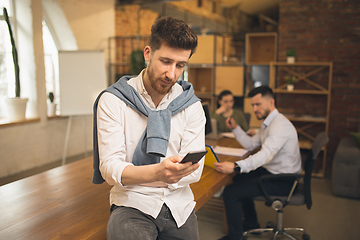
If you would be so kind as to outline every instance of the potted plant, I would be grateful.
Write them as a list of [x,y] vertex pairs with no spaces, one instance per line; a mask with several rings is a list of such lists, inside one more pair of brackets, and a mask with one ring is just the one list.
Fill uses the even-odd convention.
[[20,81],[19,68],[17,51],[15,43],[13,36],[12,30],[7,11],[7,10],[4,6],[3,10],[3,14],[8,27],[12,49],[12,53],[14,66],[15,76],[15,98],[7,98],[6,101],[9,114],[9,119],[12,121],[16,121],[25,119],[26,107],[28,100],[27,98],[21,98],[20,96],[21,90],[20,85]]
[[295,50],[290,48],[291,49],[287,49],[286,52],[287,59],[287,63],[293,63],[295,62],[296,52]]
[[131,53],[130,58],[131,64],[131,68],[129,74],[132,75],[137,75],[147,66],[145,65],[144,52],[141,50],[133,50]]
[[56,114],[56,104],[54,102],[54,96],[53,92],[49,92],[48,97],[49,101],[48,106],[48,116],[55,116]]
[[297,78],[296,77],[296,76],[287,75],[286,77],[285,75],[285,79],[287,82],[287,90],[289,91],[293,91],[294,89],[294,83],[295,83]]

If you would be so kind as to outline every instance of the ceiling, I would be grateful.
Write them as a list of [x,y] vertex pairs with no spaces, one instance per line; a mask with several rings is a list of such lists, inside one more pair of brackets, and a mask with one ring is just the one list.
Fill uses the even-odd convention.
[[[215,0],[213,1],[219,2],[222,6],[227,7],[231,7],[238,6],[239,10],[247,14],[252,15],[265,14],[273,12],[277,9],[281,0]],[[122,0],[117,0],[117,3],[121,5],[128,4],[144,4],[166,2],[171,2],[171,0]],[[172,0],[173,1],[182,1],[180,0]]]

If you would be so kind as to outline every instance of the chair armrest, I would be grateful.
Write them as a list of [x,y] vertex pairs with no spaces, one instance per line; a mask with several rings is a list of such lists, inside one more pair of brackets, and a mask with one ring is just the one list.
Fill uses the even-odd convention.
[[263,181],[268,180],[273,180],[277,179],[282,180],[280,179],[286,180],[284,179],[289,180],[293,179],[294,180],[294,184],[287,197],[287,199],[283,204],[284,208],[287,205],[298,183],[300,179],[304,177],[304,175],[298,174],[273,174],[269,175],[264,175],[259,178],[259,184],[264,197],[265,197],[265,203],[267,206],[271,206],[272,204],[276,199],[272,199],[271,197],[266,191],[263,184]]

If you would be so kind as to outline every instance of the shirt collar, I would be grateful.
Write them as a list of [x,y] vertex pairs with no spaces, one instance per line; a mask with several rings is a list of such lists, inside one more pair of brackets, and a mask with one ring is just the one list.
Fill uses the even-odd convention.
[[134,87],[137,92],[141,95],[148,95],[148,94],[145,88],[143,83],[143,79],[142,76],[145,69],[143,69],[138,76],[135,77],[135,85]]
[[277,109],[275,108],[266,118],[263,122],[262,125],[265,130],[267,126],[269,126],[276,116],[279,113]]

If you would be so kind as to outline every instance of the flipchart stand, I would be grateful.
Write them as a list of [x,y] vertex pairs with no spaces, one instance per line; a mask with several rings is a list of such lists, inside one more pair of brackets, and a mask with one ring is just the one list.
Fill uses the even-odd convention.
[[[66,163],[66,157],[68,146],[70,134],[73,117],[74,116],[69,116],[66,133],[65,138],[64,148],[62,160],[62,164],[60,165],[65,165]],[[88,156],[88,152],[86,144],[87,135],[86,134],[86,124],[85,117],[87,116],[82,116],[83,123],[84,141],[84,154],[85,158]]]

